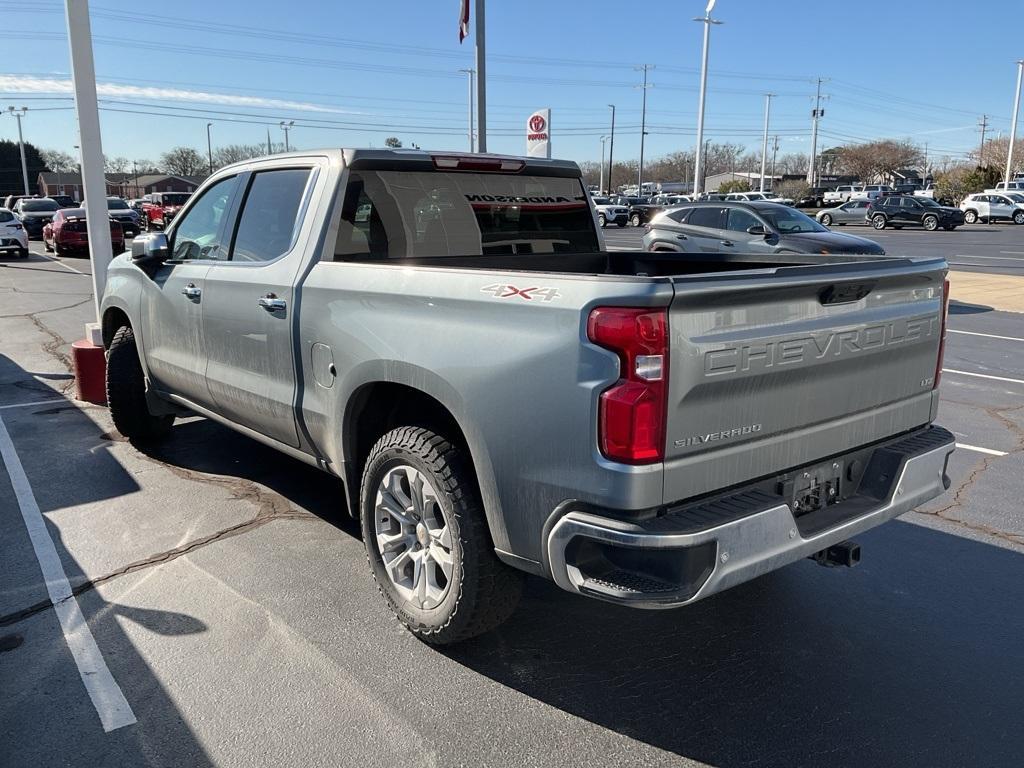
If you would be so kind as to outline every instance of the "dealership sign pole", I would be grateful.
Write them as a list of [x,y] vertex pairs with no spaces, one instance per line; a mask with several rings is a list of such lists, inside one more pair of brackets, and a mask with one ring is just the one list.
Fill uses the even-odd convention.
[[91,261],[92,282],[97,323],[86,325],[85,339],[74,343],[72,349],[79,398],[93,402],[104,402],[105,361],[100,328],[100,304],[105,286],[108,265],[112,259],[110,222],[106,201],[106,192],[95,74],[88,4],[88,0],[65,0],[72,77],[79,133],[81,172],[86,210],[87,235]]
[[534,111],[527,119],[527,156],[534,157],[551,158],[550,127],[550,108]]
[[1006,170],[1004,180],[1007,190],[1013,174],[1013,164],[1014,146],[1016,138],[1018,115],[1021,95],[1022,79],[1024,75],[1024,60],[1017,61],[1018,71],[1010,135],[1009,140]]

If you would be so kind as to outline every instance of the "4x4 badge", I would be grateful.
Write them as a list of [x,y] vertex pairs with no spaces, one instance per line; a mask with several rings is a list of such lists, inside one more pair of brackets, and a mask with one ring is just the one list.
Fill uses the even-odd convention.
[[520,288],[507,284],[492,284],[481,288],[481,292],[491,294],[498,298],[503,299],[517,297],[527,301],[538,299],[548,303],[561,295],[557,289],[548,287],[534,287]]

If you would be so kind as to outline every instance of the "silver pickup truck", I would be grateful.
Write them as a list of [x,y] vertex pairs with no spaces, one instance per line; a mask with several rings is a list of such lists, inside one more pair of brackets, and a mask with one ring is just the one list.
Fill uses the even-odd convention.
[[349,511],[360,519],[370,567],[385,601],[411,632],[434,644],[454,642],[487,631],[513,613],[525,572],[549,578],[568,591],[645,609],[683,606],[807,556],[826,564],[853,564],[860,554],[849,539],[944,492],[953,435],[934,425],[945,327],[946,269],[944,260],[808,255],[780,257],[606,251],[577,166],[553,160],[397,150],[332,150],[281,155],[225,167],[207,180],[164,232],[139,239],[110,265],[102,309],[109,408],[116,428],[135,442],[164,437],[177,414],[202,414],[342,479]]

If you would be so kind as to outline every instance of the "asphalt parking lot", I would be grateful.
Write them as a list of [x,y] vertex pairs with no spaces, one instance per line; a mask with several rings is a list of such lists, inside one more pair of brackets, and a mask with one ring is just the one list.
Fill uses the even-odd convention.
[[[957,435],[948,494],[860,539],[864,562],[854,570],[820,568],[807,560],[682,610],[648,614],[586,600],[534,578],[517,613],[499,631],[443,652],[420,643],[398,626],[377,593],[338,481],[202,418],[180,420],[167,441],[143,454],[115,433],[105,409],[73,401],[68,348],[93,316],[88,260],[47,258],[35,242],[28,262],[0,256],[0,448],[0,573],[0,742],[4,766],[712,765],[717,766],[1020,766],[1024,743],[1020,720],[1024,649],[1024,316],[975,303],[952,303],[939,422]],[[882,232],[889,253],[946,255],[957,270],[1024,276],[1024,227],[976,225],[950,233]],[[27,493],[35,502],[75,600],[53,607],[28,524]],[[87,642],[68,606],[77,602],[102,666],[80,671],[64,636]],[[642,230],[605,231],[611,248],[636,248]]]

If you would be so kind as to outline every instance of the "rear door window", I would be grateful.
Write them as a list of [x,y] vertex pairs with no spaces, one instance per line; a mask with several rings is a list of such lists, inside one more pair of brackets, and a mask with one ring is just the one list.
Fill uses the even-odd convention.
[[693,210],[687,221],[687,225],[718,229],[724,229],[725,209],[718,207],[708,206],[693,209]]
[[695,209],[691,208],[679,208],[681,209],[671,210],[665,213],[666,217],[678,223],[685,223],[687,216]]
[[599,244],[587,195],[579,179],[493,173],[364,170],[351,172],[344,199],[334,260],[375,260],[409,258],[435,258],[481,255],[516,255],[599,252]]

